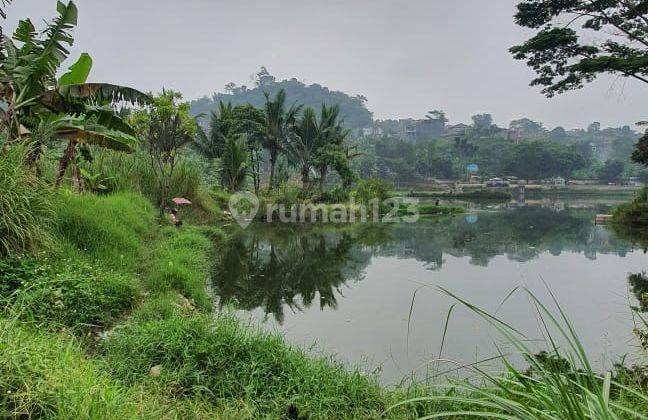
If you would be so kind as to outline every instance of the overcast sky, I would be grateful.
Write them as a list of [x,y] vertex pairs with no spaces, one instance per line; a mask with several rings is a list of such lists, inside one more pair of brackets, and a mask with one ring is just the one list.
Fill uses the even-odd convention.
[[[525,116],[542,121],[548,126],[582,127],[593,121],[600,121],[604,126],[628,124],[648,118],[648,97],[645,85],[631,80],[604,77],[583,89],[548,100],[528,84],[534,74],[522,63],[512,59],[507,49],[530,34],[512,23],[516,0],[229,0],[76,0],[80,14],[72,56],[88,51],[95,60],[91,80],[129,85],[145,91],[159,91],[163,87],[181,90],[189,100],[220,91],[227,82],[251,85],[250,77],[264,64],[279,79],[295,77],[307,83],[318,83],[351,94],[364,94],[375,118],[421,118],[429,109],[444,109],[452,123],[469,121],[472,114],[490,112],[498,124],[505,125],[511,120]],[[31,17],[36,24],[55,15],[55,0],[14,0],[16,4],[8,7],[7,29],[13,30],[18,18]]]

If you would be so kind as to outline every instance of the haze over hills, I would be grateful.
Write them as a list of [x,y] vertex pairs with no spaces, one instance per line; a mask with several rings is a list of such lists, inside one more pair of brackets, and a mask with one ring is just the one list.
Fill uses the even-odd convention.
[[[211,97],[204,96],[191,102],[191,114],[196,115],[207,115],[212,111],[216,111],[220,101],[237,105],[250,104],[258,108],[263,108],[265,101],[265,91],[272,96],[282,88],[286,91],[288,104],[294,103],[313,108],[318,112],[323,103],[327,105],[339,104],[345,126],[355,130],[355,134],[362,134],[361,130],[365,128],[365,135],[388,134],[405,139],[413,139],[417,140],[464,133],[469,126],[486,124],[490,135],[498,137],[550,138],[554,140],[562,140],[570,137],[574,140],[585,140],[585,131],[590,131],[594,127],[598,130],[602,129],[601,124],[593,120],[591,125],[580,127],[547,126],[541,121],[534,121],[528,118],[523,118],[504,123],[502,127],[495,126],[493,116],[487,113],[474,115],[471,121],[456,121],[442,112],[444,121],[440,126],[430,117],[428,110],[421,110],[422,115],[428,112],[428,116],[422,119],[411,118],[401,119],[373,119],[373,113],[367,109],[367,98],[361,95],[352,96],[341,91],[334,90],[316,83],[308,85],[296,78],[279,80],[263,66],[256,75],[253,86],[239,85],[231,82],[226,85],[223,92],[215,92]],[[629,134],[633,121],[629,121],[619,126],[610,128]],[[637,133],[632,133],[631,137],[636,141]],[[506,130],[515,132],[510,135]]]
[[332,90],[318,84],[307,85],[294,78],[288,80],[278,81],[263,67],[257,75],[254,87],[240,86],[230,83],[225,87],[227,93],[215,93],[211,98],[205,97],[191,102],[191,113],[195,115],[206,114],[217,109],[219,101],[230,102],[234,105],[250,104],[258,108],[262,108],[265,102],[265,92],[273,96],[281,89],[285,90],[288,104],[296,103],[315,109],[318,113],[322,104],[330,105],[339,104],[341,114],[346,126],[353,129],[358,129],[371,126],[373,121],[371,112],[366,108],[366,98],[359,96],[352,97],[342,92]]

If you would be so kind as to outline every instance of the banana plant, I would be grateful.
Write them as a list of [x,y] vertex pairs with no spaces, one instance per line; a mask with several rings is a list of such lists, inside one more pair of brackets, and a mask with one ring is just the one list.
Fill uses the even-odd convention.
[[[43,143],[49,139],[34,138],[33,131],[40,128],[39,132],[51,133],[51,139],[68,140],[68,145],[59,162],[59,170],[54,185],[59,185],[76,151],[76,144],[88,144],[128,152],[133,151],[136,143],[135,133],[131,126],[119,116],[112,105],[122,102],[141,105],[150,103],[150,97],[134,89],[106,83],[86,83],[93,63],[88,53],[82,54],[63,76],[57,80],[56,74],[61,65],[69,56],[68,47],[73,44],[72,29],[76,26],[78,14],[77,6],[71,0],[66,4],[58,0],[57,5],[58,17],[48,23],[43,31],[37,31],[29,19],[20,21],[12,38],[3,38],[0,46],[4,58],[0,64],[0,102],[4,103],[4,111],[0,111],[0,122],[6,130],[7,135],[2,146],[3,150],[13,142],[24,142],[30,144],[32,151],[29,159],[33,164],[37,160]],[[50,125],[46,131],[41,128]]]

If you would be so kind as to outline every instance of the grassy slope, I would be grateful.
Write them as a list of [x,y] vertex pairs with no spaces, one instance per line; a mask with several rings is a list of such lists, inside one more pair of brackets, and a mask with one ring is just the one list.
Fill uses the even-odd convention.
[[[210,316],[211,301],[203,286],[209,273],[211,238],[219,233],[213,229],[158,227],[150,204],[138,195],[122,193],[104,197],[63,195],[57,208],[57,251],[31,258],[4,259],[0,265],[0,293],[4,314],[0,319],[0,416],[43,416],[51,418],[133,418],[239,417],[256,418],[261,416],[284,417],[290,410],[315,418],[376,416],[396,399],[378,387],[376,380],[348,370],[326,358],[311,359],[302,351],[288,346],[280,336],[264,333],[224,315],[216,319]],[[150,376],[150,367],[161,366],[161,376]]]

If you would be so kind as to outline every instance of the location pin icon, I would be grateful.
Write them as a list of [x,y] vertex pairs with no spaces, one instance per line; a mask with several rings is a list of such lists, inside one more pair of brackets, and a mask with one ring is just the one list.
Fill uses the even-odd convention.
[[243,229],[247,228],[256,215],[259,209],[259,200],[253,193],[245,191],[246,192],[238,192],[232,195],[229,200],[229,210],[232,216]]

